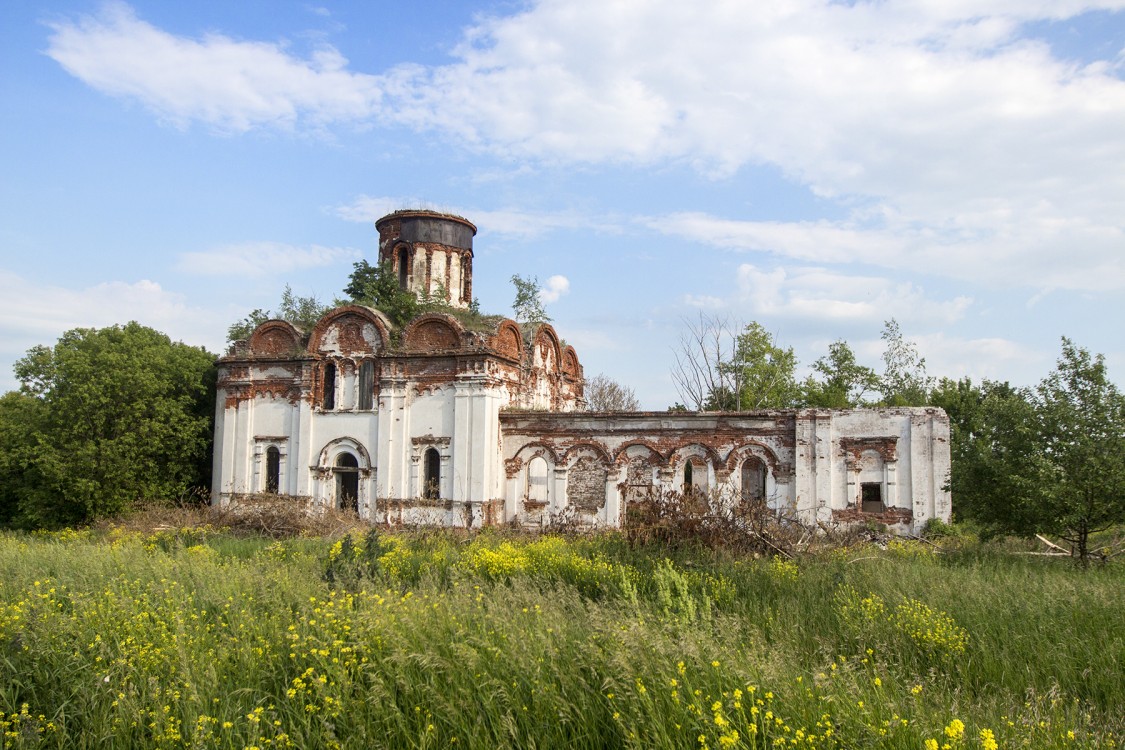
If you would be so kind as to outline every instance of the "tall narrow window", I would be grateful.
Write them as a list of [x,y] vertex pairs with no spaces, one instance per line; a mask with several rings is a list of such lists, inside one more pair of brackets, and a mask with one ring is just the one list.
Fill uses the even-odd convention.
[[349,453],[341,453],[337,460],[335,469],[337,505],[340,510],[358,511],[359,479],[358,463],[356,458]]
[[685,463],[683,474],[683,492],[685,493],[690,492],[693,488],[693,466],[690,460]]
[[324,369],[323,396],[323,408],[327,411],[335,410],[336,380],[336,366],[330,362]]
[[371,360],[365,360],[361,363],[359,375],[359,387],[358,408],[361,410],[371,410],[373,407],[374,385],[374,362]]
[[398,276],[400,288],[405,289],[408,287],[409,273],[409,253],[407,247],[403,246],[398,249],[397,255],[398,271]]
[[436,499],[440,497],[440,455],[436,448],[428,448],[424,455],[424,466],[422,496],[427,499]]
[[529,461],[527,473],[527,486],[526,499],[531,502],[545,503],[549,500],[548,489],[548,466],[546,460],[537,455]]
[[274,446],[270,446],[266,452],[266,468],[265,491],[272,494],[278,493],[280,481],[280,452],[278,448]]
[[765,465],[759,458],[749,458],[742,463],[741,474],[741,494],[743,502],[759,502],[765,499],[766,493],[765,485],[766,477]]

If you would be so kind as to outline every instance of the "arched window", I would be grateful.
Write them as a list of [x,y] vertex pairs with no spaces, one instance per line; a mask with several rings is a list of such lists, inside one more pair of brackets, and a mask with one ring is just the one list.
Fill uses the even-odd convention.
[[751,457],[744,461],[741,468],[741,496],[744,503],[765,501],[766,493],[765,483],[766,479],[766,469],[764,463],[756,457]]
[[279,492],[280,478],[280,452],[278,448],[274,446],[270,446],[266,452],[266,467],[265,490],[268,493],[275,494]]
[[342,510],[358,511],[359,480],[358,461],[351,453],[341,453],[337,459],[334,471],[336,478],[336,489],[337,507]]
[[529,502],[538,503],[548,503],[548,464],[540,455],[529,460],[527,472],[527,485],[526,498]]
[[689,459],[685,464],[683,474],[683,492],[687,493],[693,489],[693,467],[692,463]]
[[461,290],[461,298],[464,303],[471,304],[471,267],[469,257],[463,253],[460,259],[461,265],[460,276],[462,289]]
[[371,360],[365,360],[360,364],[359,380],[358,408],[361,410],[370,410],[373,408],[374,386],[374,362]]
[[440,483],[441,479],[440,472],[440,455],[437,449],[433,448],[428,448],[424,455],[423,487],[422,494],[423,498],[430,499],[436,499],[440,497]]
[[398,277],[400,288],[405,289],[408,287],[409,275],[409,252],[407,246],[399,246],[397,253]]
[[331,411],[335,409],[336,383],[336,368],[335,364],[329,363],[324,367],[323,394],[322,404],[325,411]]

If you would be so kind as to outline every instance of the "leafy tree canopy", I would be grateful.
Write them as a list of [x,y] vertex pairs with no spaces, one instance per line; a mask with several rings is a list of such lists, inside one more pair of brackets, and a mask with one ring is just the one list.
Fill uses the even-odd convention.
[[958,514],[982,524],[990,532],[1029,536],[1037,532],[1057,534],[1070,542],[1081,559],[1088,555],[1090,534],[1125,521],[1125,398],[1108,378],[1103,356],[1094,356],[1064,337],[1057,367],[1034,389],[1016,389],[1005,383],[983,382],[978,388],[968,380],[942,380],[933,391],[933,403],[950,414],[952,470],[950,484]]
[[540,287],[537,277],[525,278],[519,275],[512,275],[511,281],[517,291],[512,306],[514,318],[518,323],[531,325],[550,322],[551,318],[545,312],[540,294]]
[[383,312],[398,327],[404,326],[419,313],[417,297],[409,290],[402,288],[390,262],[386,261],[378,265],[372,265],[364,260],[355,263],[344,292],[352,302],[376,308]]
[[882,403],[887,406],[922,406],[928,404],[928,393],[933,381],[926,374],[925,359],[919,355],[916,345],[912,342],[904,339],[896,320],[893,318],[885,322],[884,330],[881,336],[886,346],[883,356],[884,370],[879,387],[883,395]]
[[866,405],[865,395],[877,391],[880,384],[878,376],[871,368],[858,364],[853,351],[845,341],[839,340],[830,345],[828,354],[815,362],[812,366],[814,373],[807,378],[802,386],[804,404],[813,407],[843,409]]
[[158,331],[133,323],[101,329],[76,329],[66,332],[54,347],[36,346],[14,366],[23,392],[5,396],[0,407],[0,444],[21,446],[0,465],[5,484],[12,483],[6,501],[9,522],[27,526],[48,526],[75,523],[122,512],[138,501],[179,498],[191,488],[207,486],[209,475],[209,450],[213,429],[215,356],[202,349],[175,342]]
[[720,365],[720,369],[730,375],[729,381],[734,386],[728,390],[719,389],[712,393],[712,403],[708,404],[708,409],[732,410],[747,410],[792,407],[799,399],[799,390],[794,375],[797,363],[793,348],[784,349],[775,344],[773,336],[758,322],[751,322],[737,335],[732,358]]
[[275,319],[285,320],[300,328],[310,329],[332,307],[320,303],[315,296],[302,297],[294,294],[288,283],[283,291],[280,303],[275,314],[271,314],[268,310],[256,309],[245,318],[228,327],[227,343],[248,338],[257,326],[268,320]]

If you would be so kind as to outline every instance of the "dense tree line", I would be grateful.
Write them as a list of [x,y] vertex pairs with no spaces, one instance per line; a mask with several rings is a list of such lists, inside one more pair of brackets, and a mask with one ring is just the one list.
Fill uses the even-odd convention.
[[782,348],[760,324],[735,325],[729,319],[704,316],[686,323],[671,373],[685,404],[672,407],[702,410],[734,410],[809,407],[842,408],[938,405],[950,416],[952,472],[949,481],[957,517],[977,523],[986,535],[1052,533],[1070,542],[1083,560],[1089,552],[1090,535],[1125,520],[1125,398],[1108,377],[1103,355],[1093,355],[1064,337],[1057,367],[1034,388],[1017,388],[1006,382],[934,379],[927,375],[924,359],[893,318],[883,326],[883,373],[859,364],[846,341],[835,341],[802,383],[796,380],[797,361],[791,348]]
[[215,357],[203,349],[171,341],[165,334],[135,323],[99,329],[75,329],[65,333],[53,347],[35,346],[14,367],[22,388],[0,397],[0,524],[35,528],[77,524],[123,512],[139,501],[176,499],[209,485],[215,390]]

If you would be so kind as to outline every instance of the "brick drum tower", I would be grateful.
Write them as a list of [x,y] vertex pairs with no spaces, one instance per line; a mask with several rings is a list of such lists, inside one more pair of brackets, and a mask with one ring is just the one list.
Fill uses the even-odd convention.
[[420,298],[428,296],[442,298],[451,306],[464,309],[470,306],[472,298],[472,242],[477,229],[470,221],[457,216],[424,210],[400,210],[383,217],[374,224],[379,234],[379,262],[390,262],[402,288],[412,291]]

